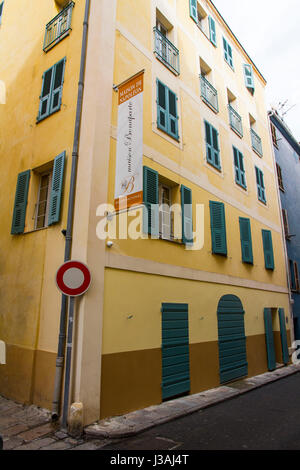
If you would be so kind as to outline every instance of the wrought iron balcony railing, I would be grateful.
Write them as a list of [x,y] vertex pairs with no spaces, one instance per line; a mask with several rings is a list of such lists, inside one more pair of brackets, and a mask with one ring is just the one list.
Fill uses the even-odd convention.
[[51,48],[57,43],[70,33],[71,28],[71,24],[72,12],[74,6],[74,2],[71,1],[63,10],[46,25],[43,50],[46,52]]
[[233,130],[241,137],[243,136],[242,118],[241,117],[234,109],[229,103],[228,105],[229,113],[230,125]]
[[262,143],[261,139],[251,127],[250,131],[251,135],[252,147],[261,157],[263,154],[262,147]]
[[154,26],[155,46],[155,51],[156,57],[160,60],[178,76],[180,72],[179,63],[179,50]]
[[200,75],[201,92],[201,96],[204,102],[205,102],[217,112],[219,111],[218,102],[218,95],[217,91],[203,75]]

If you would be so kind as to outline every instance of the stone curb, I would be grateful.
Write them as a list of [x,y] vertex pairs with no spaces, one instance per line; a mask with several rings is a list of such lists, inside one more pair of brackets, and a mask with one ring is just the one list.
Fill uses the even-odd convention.
[[285,377],[292,375],[300,371],[300,365],[290,365],[269,372],[233,383],[227,386],[222,386],[196,394],[176,399],[140,410],[135,411],[122,416],[105,419],[88,426],[83,431],[88,438],[106,438],[115,439],[133,436],[154,427],[207,408],[244,394]]

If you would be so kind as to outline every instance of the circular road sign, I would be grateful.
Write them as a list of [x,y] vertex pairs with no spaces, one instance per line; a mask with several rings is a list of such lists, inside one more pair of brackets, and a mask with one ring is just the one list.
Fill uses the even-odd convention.
[[56,283],[59,290],[64,294],[68,296],[79,296],[85,293],[88,289],[90,285],[91,279],[91,275],[89,270],[87,266],[81,262],[72,260],[74,261],[68,261],[61,265],[56,274]]

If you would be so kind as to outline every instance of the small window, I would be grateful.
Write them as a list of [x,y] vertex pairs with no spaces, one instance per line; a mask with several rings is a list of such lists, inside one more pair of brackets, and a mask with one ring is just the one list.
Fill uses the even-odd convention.
[[282,191],[284,191],[283,181],[282,176],[282,172],[281,168],[278,163],[276,163],[277,175],[278,179],[279,189]]
[[288,220],[288,211],[286,209],[282,209],[282,213],[283,221],[284,231],[286,239],[290,239],[290,232]]
[[47,219],[48,221],[49,204],[50,194],[51,180],[52,172],[48,172],[40,175],[40,181],[38,194],[36,207],[35,224],[35,229],[39,229],[48,226]]
[[224,58],[225,60],[232,69],[233,69],[233,56],[232,49],[230,45],[224,37],[223,38]]
[[271,128],[272,140],[274,145],[278,150],[278,146],[277,139],[276,130],[275,126],[271,123]]
[[157,79],[157,124],[158,128],[162,130],[177,140],[179,139],[178,132],[178,127],[177,104],[177,95],[165,85]]
[[290,277],[291,291],[295,292],[299,292],[300,288],[299,281],[299,277],[298,264],[296,261],[290,260],[289,261],[289,267],[290,273],[289,271]]
[[0,2],[0,24],[1,26],[3,11],[4,1]]
[[257,188],[258,195],[258,199],[265,204],[266,204],[265,188],[264,183],[264,179],[263,172],[257,167],[255,167],[256,176]]
[[66,58],[64,58],[49,69],[44,72],[43,77],[42,90],[40,98],[39,114],[37,120],[40,121],[52,114],[60,109],[61,105],[62,93]]
[[233,146],[234,159],[235,175],[235,180],[238,185],[245,189],[247,189],[246,183],[244,166],[243,159],[244,159],[243,155],[238,149]]
[[219,170],[221,169],[220,158],[219,140],[218,135],[218,131],[210,124],[206,121],[205,122],[205,128],[206,150],[206,154],[207,162]]

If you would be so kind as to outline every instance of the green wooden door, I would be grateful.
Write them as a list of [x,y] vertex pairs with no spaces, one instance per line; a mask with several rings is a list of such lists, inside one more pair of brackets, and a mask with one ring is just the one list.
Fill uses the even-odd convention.
[[282,354],[283,361],[286,366],[289,362],[289,357],[288,348],[287,337],[286,326],[284,309],[283,308],[279,308],[278,313],[279,313],[280,331],[281,336]]
[[190,391],[189,350],[188,312],[188,304],[168,303],[163,303],[162,306],[162,400]]
[[220,382],[225,383],[248,375],[248,368],[246,348],[246,341],[244,325],[244,312],[242,304],[238,297],[231,295],[225,295],[219,301],[217,314],[218,314],[219,357],[220,377]]
[[275,352],[274,339],[272,323],[272,313],[271,308],[265,308],[264,311],[265,333],[265,334],[267,353],[268,369],[271,371],[276,369],[276,359]]

